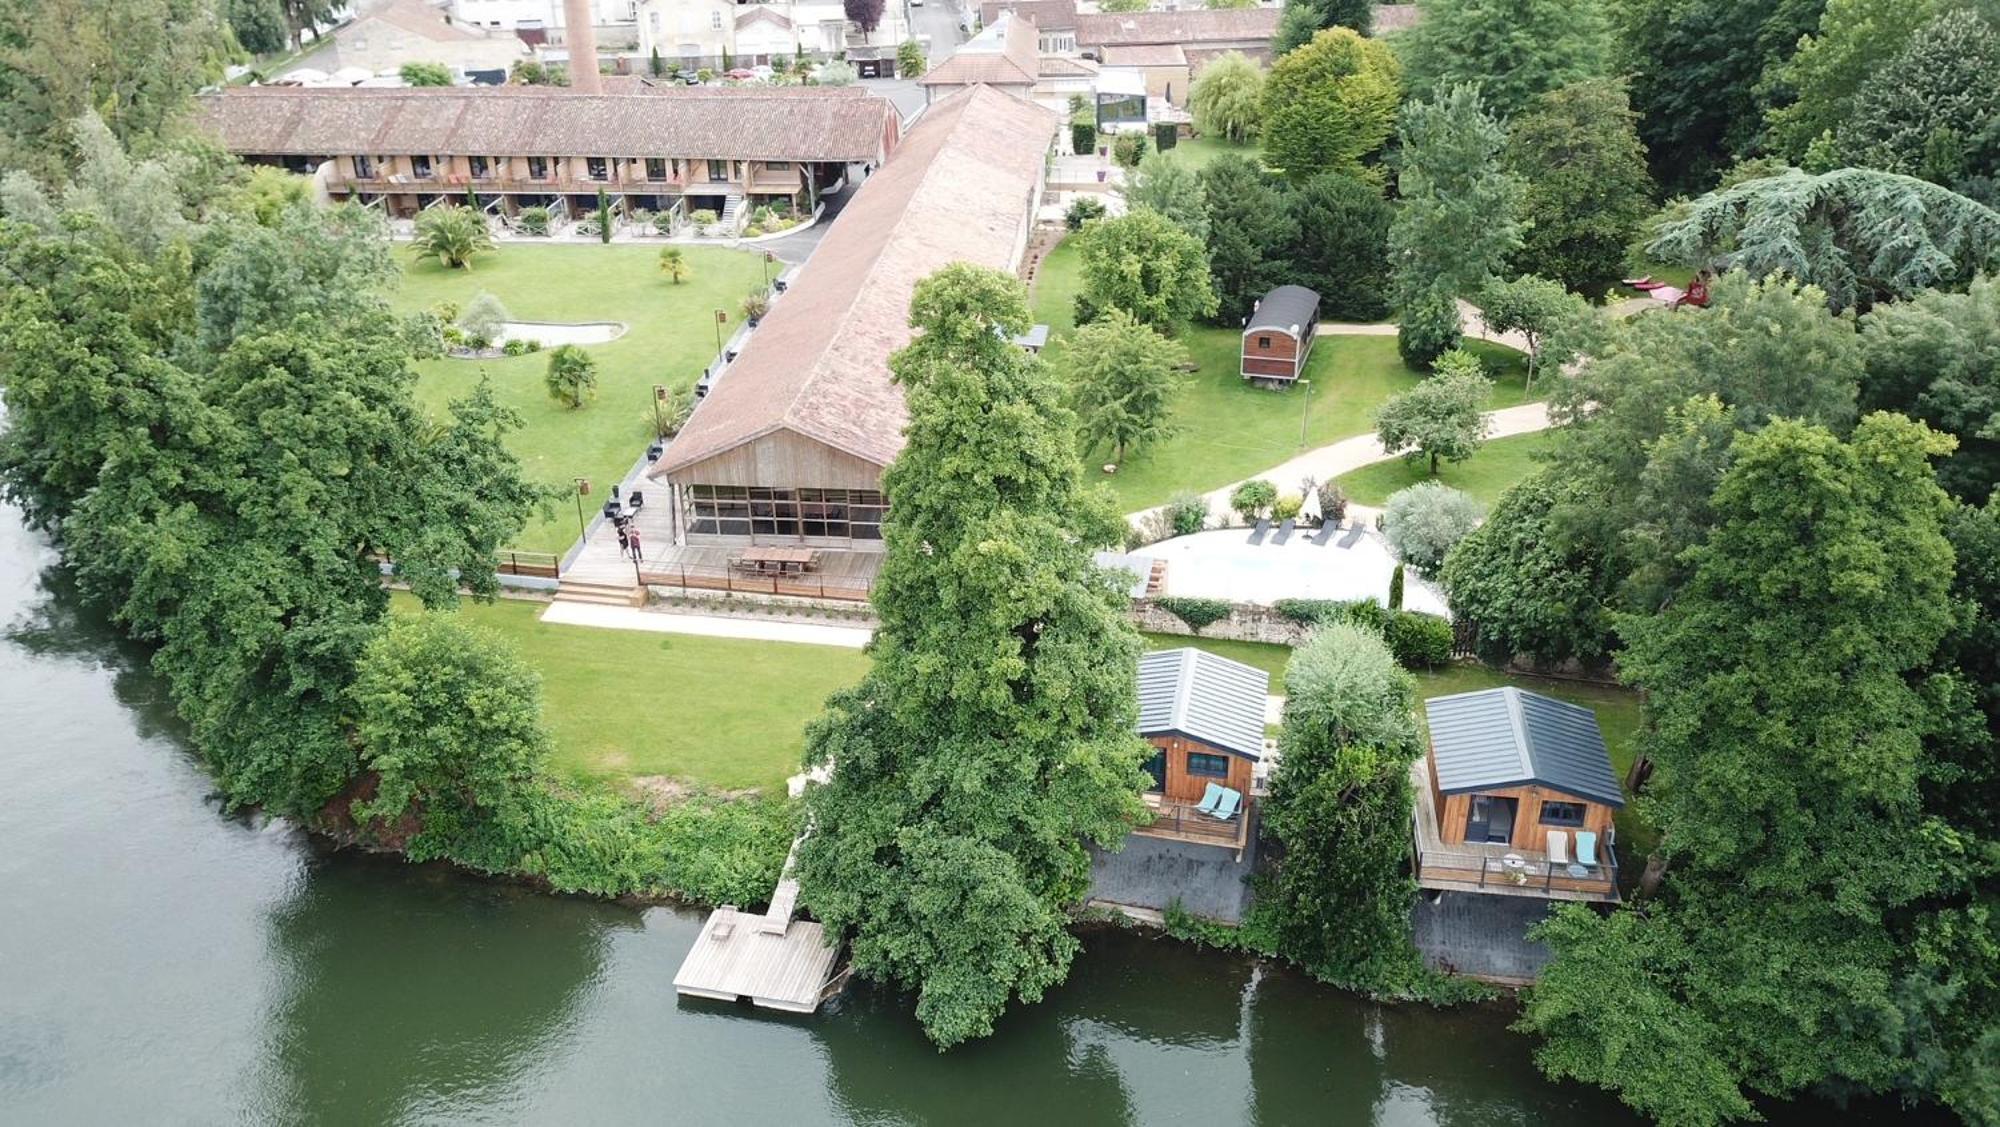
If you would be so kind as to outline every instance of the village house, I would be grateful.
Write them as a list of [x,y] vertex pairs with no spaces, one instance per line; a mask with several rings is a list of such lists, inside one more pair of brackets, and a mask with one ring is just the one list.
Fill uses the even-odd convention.
[[1075,0],[986,0],[980,6],[980,21],[982,28],[995,24],[1003,13],[1009,13],[1033,23],[1038,33],[1038,50],[1045,55],[1069,55],[1077,52],[1077,12]]
[[668,66],[693,70],[759,66],[802,55],[819,59],[842,57],[863,77],[893,77],[896,47],[911,36],[902,4],[886,4],[876,28],[865,32],[849,18],[840,0],[778,0],[768,3],[738,3],[733,0],[639,0],[636,18],[638,53],[647,63],[656,53]]
[[514,34],[451,20],[445,11],[421,0],[393,0],[366,10],[334,32],[326,70],[357,70],[380,75],[394,74],[406,63],[440,63],[461,76],[503,74],[516,62],[532,57],[526,44]]
[[876,165],[886,160],[899,141],[900,123],[891,104],[855,88],[660,88],[631,93],[589,95],[545,86],[395,90],[237,88],[202,99],[203,121],[230,153],[317,177],[331,198],[382,207],[390,216],[407,217],[426,207],[476,198],[490,212],[507,216],[534,205],[579,215],[595,209],[600,188],[621,208],[657,212],[708,209],[728,220],[743,208],[781,201],[803,211],[852,165]]
[[[713,374],[706,395],[648,476],[666,484],[680,550],[661,560],[660,576],[733,576],[778,554],[777,565],[838,572],[863,584],[879,565],[883,514],[882,473],[901,450],[907,414],[901,390],[890,380],[889,357],[912,338],[907,312],[916,283],[948,263],[961,262],[1012,272],[1024,253],[1058,121],[1048,110],[989,88],[971,87],[941,98],[918,119],[887,162],[861,185],[802,269],[734,358]],[[722,585],[686,577],[686,585]]]
[[1077,49],[1107,67],[1135,68],[1143,77],[1147,94],[1184,107],[1191,82],[1210,61],[1231,50],[1268,65],[1281,10],[1275,6],[1238,9],[1202,9],[1121,13],[1089,13],[1076,16]]
[[1003,11],[994,22],[958,48],[948,59],[918,78],[928,101],[967,87],[984,85],[1025,100],[1033,96],[1040,78],[1037,33],[1033,24]]
[[1614,817],[1625,801],[1595,717],[1589,709],[1510,686],[1425,700],[1430,746],[1411,771],[1417,792],[1415,824],[1417,883],[1425,889],[1569,900],[1617,901]]

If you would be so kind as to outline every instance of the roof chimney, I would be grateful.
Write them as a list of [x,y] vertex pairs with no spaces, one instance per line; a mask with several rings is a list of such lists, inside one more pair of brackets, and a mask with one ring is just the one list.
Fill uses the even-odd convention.
[[594,18],[592,0],[564,0],[565,21],[566,27],[565,36],[568,49],[568,70],[571,88],[577,92],[587,94],[601,94],[602,88],[594,39]]

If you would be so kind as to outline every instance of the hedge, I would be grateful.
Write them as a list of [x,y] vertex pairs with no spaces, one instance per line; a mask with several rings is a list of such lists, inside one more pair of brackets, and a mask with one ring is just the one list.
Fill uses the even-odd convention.
[[1155,600],[1155,604],[1181,620],[1197,635],[1204,627],[1229,617],[1233,607],[1229,602],[1217,599],[1178,597],[1166,597]]

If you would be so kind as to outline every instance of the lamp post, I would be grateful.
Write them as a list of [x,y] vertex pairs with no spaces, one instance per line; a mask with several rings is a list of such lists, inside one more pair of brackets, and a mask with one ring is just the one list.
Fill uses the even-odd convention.
[[1307,436],[1307,424],[1309,416],[1310,393],[1312,385],[1310,380],[1301,378],[1296,382],[1304,388],[1305,394],[1302,402],[1301,425],[1299,444],[1301,449],[1305,448]]
[[714,311],[715,325],[716,353],[719,358],[722,353],[722,340],[720,331],[721,327],[727,321],[727,314],[725,310],[717,309]]
[[774,259],[773,253],[767,250],[763,252],[762,259],[765,289],[768,291],[770,286],[770,279],[769,268]]
[[575,501],[579,530],[579,541],[583,540],[585,536],[585,525],[582,507],[582,498],[590,492],[590,481],[584,477],[573,478]]
[[664,438],[664,430],[660,406],[667,394],[667,388],[663,385],[653,385],[653,410],[656,426],[656,439]]

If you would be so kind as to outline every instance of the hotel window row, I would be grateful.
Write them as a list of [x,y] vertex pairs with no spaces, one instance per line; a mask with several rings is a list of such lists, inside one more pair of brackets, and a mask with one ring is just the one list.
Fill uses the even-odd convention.
[[882,518],[887,505],[881,492],[866,490],[819,489],[779,489],[755,487],[694,485],[688,487],[689,532],[698,534],[786,536],[880,541]]

